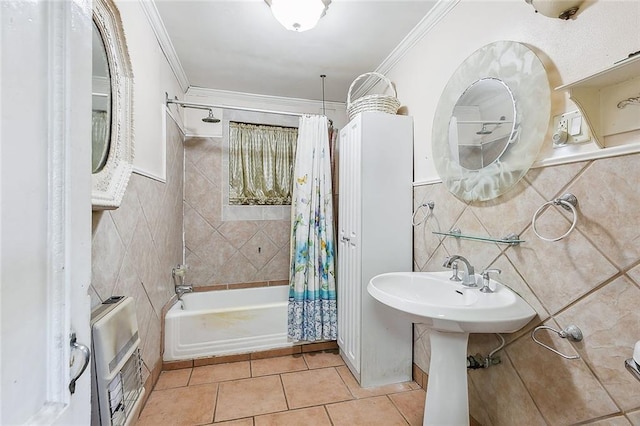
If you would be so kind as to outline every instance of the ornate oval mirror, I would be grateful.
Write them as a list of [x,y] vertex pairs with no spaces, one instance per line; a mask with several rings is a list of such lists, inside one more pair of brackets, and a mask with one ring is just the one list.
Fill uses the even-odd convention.
[[96,173],[103,169],[106,163],[108,156],[110,144],[111,116],[111,89],[109,69],[105,47],[98,29],[94,21],[92,37],[92,173]]
[[466,201],[485,201],[501,195],[521,179],[535,160],[542,144],[549,124],[550,114],[550,90],[547,76],[542,63],[532,51],[520,42],[499,41],[485,46],[468,57],[452,75],[440,98],[434,119],[432,149],[436,168],[445,185],[457,197]]
[[93,44],[93,96],[92,131],[92,209],[113,209],[119,207],[131,175],[134,149],[132,122],[132,113],[133,75],[119,11],[111,0],[93,0],[94,37]]

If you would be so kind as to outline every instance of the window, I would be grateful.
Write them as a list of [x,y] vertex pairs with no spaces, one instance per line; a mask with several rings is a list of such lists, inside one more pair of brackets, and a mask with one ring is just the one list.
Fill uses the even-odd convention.
[[291,199],[293,171],[297,136],[297,128],[229,122],[229,204],[242,205],[290,205]]

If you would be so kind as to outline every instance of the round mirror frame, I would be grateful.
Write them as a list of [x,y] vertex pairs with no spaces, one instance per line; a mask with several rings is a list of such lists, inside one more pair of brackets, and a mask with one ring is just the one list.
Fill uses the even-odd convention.
[[108,158],[105,165],[99,172],[92,174],[92,210],[111,209],[118,208],[124,195],[131,174],[134,154],[133,125],[133,74],[119,11],[113,2],[109,0],[93,0],[93,19],[103,40],[107,56],[111,81],[111,135]]
[[[436,169],[444,184],[452,194],[465,201],[485,201],[498,197],[512,187],[524,176],[535,160],[539,152],[549,125],[551,108],[549,82],[543,64],[533,51],[521,43],[509,41],[498,41],[482,47],[468,57],[452,75],[439,100],[434,118],[432,137],[432,152]],[[449,137],[449,123],[455,106],[459,98],[469,86],[484,78],[494,78],[501,81],[509,88],[515,100],[516,120],[509,146],[497,160],[480,170],[467,170],[450,156]]]

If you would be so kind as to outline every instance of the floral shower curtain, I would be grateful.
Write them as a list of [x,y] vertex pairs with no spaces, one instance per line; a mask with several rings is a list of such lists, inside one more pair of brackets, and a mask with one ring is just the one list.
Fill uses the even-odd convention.
[[308,341],[325,340],[335,340],[337,336],[335,273],[334,260],[334,235],[331,172],[328,132],[328,124],[326,116],[304,115],[300,120],[295,162],[291,217],[291,252],[290,285],[288,309],[288,334],[291,339]]

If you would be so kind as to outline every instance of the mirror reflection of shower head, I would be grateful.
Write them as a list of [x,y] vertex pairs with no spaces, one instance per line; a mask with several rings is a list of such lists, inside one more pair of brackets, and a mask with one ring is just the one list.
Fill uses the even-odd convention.
[[217,123],[221,120],[215,117],[214,117],[212,109],[209,109],[209,113],[207,117],[203,118],[202,119],[203,122],[210,123]]
[[[506,120],[506,116],[502,116],[499,118],[499,122],[494,122],[482,123],[482,127],[480,131],[476,132],[477,135],[487,135],[491,134],[503,124],[499,123]],[[493,130],[491,130],[487,129],[487,125],[493,125],[495,126]]]
[[492,133],[494,132],[486,128],[487,124],[485,123],[483,123],[480,131],[476,132],[477,135],[488,135]]

